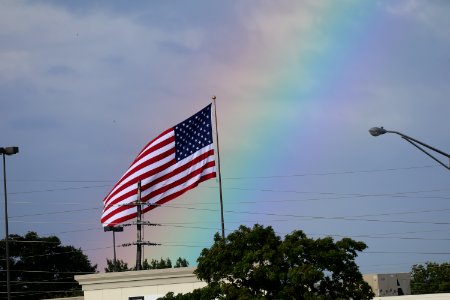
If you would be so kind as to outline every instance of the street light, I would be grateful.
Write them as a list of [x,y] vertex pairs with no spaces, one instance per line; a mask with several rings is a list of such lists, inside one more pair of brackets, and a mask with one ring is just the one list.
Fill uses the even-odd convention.
[[5,254],[6,258],[7,286],[7,299],[10,300],[11,298],[10,281],[9,258],[9,244],[8,219],[7,200],[7,196],[6,173],[6,164],[5,155],[11,155],[16,154],[20,151],[18,147],[0,147],[0,153],[3,157],[3,166],[4,188],[4,200],[5,200],[4,204],[5,226]]
[[115,232],[123,232],[124,229],[123,226],[107,226],[105,227],[104,228],[104,232],[107,232],[112,231],[113,233],[113,253],[114,257],[113,258],[114,265],[113,270],[116,271],[117,271],[116,251],[115,240]]
[[405,140],[423,152],[437,162],[447,169],[450,170],[450,160],[448,165],[442,162],[423,148],[421,146],[425,147],[450,159],[450,155],[444,152],[415,139],[404,134],[396,131],[393,131],[387,130],[382,127],[374,127],[370,129],[369,128],[369,133],[373,136],[378,136],[382,135],[386,133],[394,133],[399,135]]

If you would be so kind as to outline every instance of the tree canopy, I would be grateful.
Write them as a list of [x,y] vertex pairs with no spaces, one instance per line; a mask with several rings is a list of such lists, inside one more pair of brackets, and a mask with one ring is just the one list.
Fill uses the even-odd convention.
[[198,278],[206,282],[207,286],[184,295],[169,293],[163,299],[340,299],[372,299],[374,295],[370,287],[363,279],[355,260],[358,252],[363,251],[367,247],[364,243],[345,238],[335,243],[331,237],[319,239],[308,238],[302,231],[297,230],[286,236],[284,240],[277,236],[272,228],[256,225],[252,228],[242,226],[224,239],[217,233],[214,238],[214,244],[208,249],[203,249],[197,261],[198,265],[195,272]]
[[[78,283],[74,279],[74,275],[93,273],[96,272],[97,265],[92,265],[88,258],[81,250],[71,246],[62,246],[59,238],[55,236],[41,237],[35,232],[29,232],[23,236],[14,234],[9,235],[10,273],[11,291],[16,299],[40,299],[48,297],[80,295],[81,291]],[[6,291],[6,259],[0,260],[0,279],[3,291]],[[3,239],[0,244],[0,252],[5,254],[5,240]]]
[[115,262],[113,259],[108,259],[107,257],[107,267],[104,269],[106,273],[111,272],[119,272],[130,271],[131,269],[129,268],[127,263],[122,260],[118,259],[117,258]]
[[425,294],[450,292],[450,263],[444,263],[440,264],[431,262],[428,262],[424,265],[418,264],[412,266],[411,277],[411,294]]
[[[164,259],[162,258],[159,260],[153,259],[149,262],[146,258],[142,265],[142,270],[157,269],[173,268],[188,267],[190,263],[184,258],[179,257],[174,265],[172,265],[172,261],[168,258]],[[120,259],[116,260],[116,264],[112,259],[107,259],[107,267],[105,268],[105,272],[119,272],[135,270],[137,268],[128,268],[128,264]]]

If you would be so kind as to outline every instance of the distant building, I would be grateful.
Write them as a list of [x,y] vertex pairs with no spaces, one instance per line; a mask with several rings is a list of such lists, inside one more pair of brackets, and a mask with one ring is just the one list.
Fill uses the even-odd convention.
[[395,273],[391,274],[367,274],[363,275],[363,279],[370,285],[376,297],[392,296],[396,296],[411,295],[410,280],[411,278],[410,273]]
[[372,300],[446,300],[450,299],[450,294],[448,293],[438,293],[436,294],[430,294],[412,295],[408,295],[399,297],[397,296],[392,296],[376,297]]

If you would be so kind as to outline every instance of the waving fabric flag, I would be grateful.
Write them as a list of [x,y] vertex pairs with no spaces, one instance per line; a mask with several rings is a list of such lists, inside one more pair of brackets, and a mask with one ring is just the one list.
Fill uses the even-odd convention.
[[125,173],[102,202],[104,206],[101,220],[102,226],[114,226],[136,217],[137,213],[136,206],[130,204],[137,200],[137,183],[141,180],[141,201],[153,204],[144,208],[143,212],[148,211],[181,195],[206,180],[216,177],[215,159],[212,134],[211,113],[211,103],[209,105],[188,119],[165,131],[145,146]]

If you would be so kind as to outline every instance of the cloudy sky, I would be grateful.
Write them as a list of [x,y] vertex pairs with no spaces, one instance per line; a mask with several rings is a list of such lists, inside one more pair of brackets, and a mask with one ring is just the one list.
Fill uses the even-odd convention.
[[[446,1],[350,1],[255,1],[45,1],[0,1],[0,110],[1,146],[20,146],[20,154],[7,158],[9,231],[18,235],[33,230],[42,235],[56,234],[64,243],[80,247],[102,271],[107,258],[112,258],[112,235],[103,231],[100,222],[102,200],[145,144],[161,132],[187,118],[211,102],[211,96],[216,95],[222,169],[226,233],[230,233],[241,224],[251,226],[256,223],[272,226],[281,237],[299,228],[314,238],[333,236],[336,240],[346,236],[366,242],[369,248],[357,258],[362,273],[408,272],[414,263],[450,261],[450,172],[393,133],[375,138],[367,133],[370,127],[381,126],[407,134],[446,152],[450,152],[449,128],[450,94],[450,3]],[[145,230],[145,240],[163,245],[144,249],[146,258],[186,257],[193,266],[202,248],[210,246],[214,234],[220,230],[218,181],[210,180],[191,192],[145,215],[146,220],[162,225]],[[134,266],[135,248],[118,247],[117,256]],[[128,227],[117,235],[117,244],[132,242],[136,235],[134,228]]]

